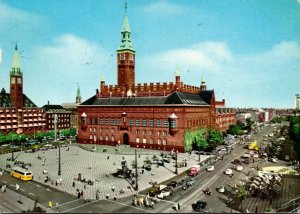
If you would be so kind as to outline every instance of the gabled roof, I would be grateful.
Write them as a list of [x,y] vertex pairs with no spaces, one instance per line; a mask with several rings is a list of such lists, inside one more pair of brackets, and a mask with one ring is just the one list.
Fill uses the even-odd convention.
[[127,97],[119,98],[121,97],[103,98],[99,98],[95,95],[82,103],[79,105],[88,105],[105,106],[110,105],[115,106],[122,105],[120,106],[149,105],[168,105],[172,104],[183,105],[210,105],[204,101],[199,95],[200,94],[194,94],[183,92],[173,92],[173,93],[165,97],[162,96],[158,97]]
[[[10,94],[5,92],[5,91],[3,88],[0,93],[0,107],[14,107],[10,99]],[[37,107],[35,103],[33,103],[24,93],[23,95],[23,107],[27,108],[36,107]]]
[[212,100],[212,98],[214,95],[214,90],[206,90],[204,91],[200,91],[199,96],[200,94],[200,96],[204,101],[210,105]]

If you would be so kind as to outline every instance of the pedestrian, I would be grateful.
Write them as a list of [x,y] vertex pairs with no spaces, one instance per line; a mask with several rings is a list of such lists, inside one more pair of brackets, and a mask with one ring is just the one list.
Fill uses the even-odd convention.
[[99,200],[99,193],[100,193],[97,189],[96,196],[96,200]]
[[106,199],[109,199],[109,193],[106,194]]
[[115,194],[113,200],[116,201],[117,199],[117,194]]
[[107,158],[108,159],[111,157],[108,155]]
[[16,191],[19,191],[20,187],[17,183],[16,186]]
[[83,190],[81,190],[80,195],[82,197],[83,197],[83,193],[84,195]]
[[113,193],[115,190],[115,186],[113,186],[112,189]]
[[77,193],[77,197],[80,198],[81,194],[79,190]]
[[142,169],[142,174],[144,174],[144,169]]
[[58,186],[58,179],[56,179],[55,186]]
[[180,209],[180,204],[178,202],[178,212]]
[[84,189],[86,189],[86,184],[84,184]]
[[6,184],[4,184],[1,189],[2,189],[3,194],[5,191],[6,193]]
[[75,187],[75,182],[73,180],[72,187]]

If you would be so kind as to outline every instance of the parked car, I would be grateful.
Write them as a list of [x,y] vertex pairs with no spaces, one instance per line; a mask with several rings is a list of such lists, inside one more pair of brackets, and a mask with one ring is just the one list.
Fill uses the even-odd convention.
[[165,187],[167,188],[162,189],[158,195],[157,193],[157,198],[164,199],[165,199],[173,194],[173,190],[169,187]]
[[196,184],[196,179],[194,178],[189,179],[186,183],[187,188],[188,187],[192,186]]
[[207,172],[208,170],[209,172],[214,170],[214,166],[212,165],[213,166],[208,166],[207,168]]
[[275,158],[269,158],[269,161],[272,162],[277,163],[277,159]]
[[217,189],[219,193],[224,193],[225,191],[225,187],[223,186],[219,186]]
[[227,174],[225,175],[229,175],[233,174],[233,173],[232,169],[226,169],[227,170],[223,173]]
[[194,211],[200,211],[204,209],[205,209],[205,208],[207,204],[205,201],[199,200],[197,202],[192,204],[192,207]]
[[240,162],[240,160],[236,159],[235,159],[231,162],[234,164],[239,164]]
[[236,167],[237,172],[238,171],[242,171],[243,170],[243,166],[239,165]]
[[169,187],[170,187],[174,188],[178,186],[178,182],[176,181],[171,181],[166,185]]

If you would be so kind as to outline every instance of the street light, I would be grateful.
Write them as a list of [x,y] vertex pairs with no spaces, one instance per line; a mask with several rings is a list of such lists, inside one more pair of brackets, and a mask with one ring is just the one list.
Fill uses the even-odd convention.
[[[57,114],[54,114],[54,128],[55,142],[57,142],[57,122],[58,124]],[[58,155],[58,176],[62,175],[61,174],[61,167],[60,152],[60,143],[58,143],[58,150],[59,148]]]
[[138,171],[137,164],[138,166],[137,159],[137,151],[135,148],[135,175],[136,183],[135,190],[138,191]]
[[178,151],[176,151],[176,155],[175,164],[175,174],[178,174]]

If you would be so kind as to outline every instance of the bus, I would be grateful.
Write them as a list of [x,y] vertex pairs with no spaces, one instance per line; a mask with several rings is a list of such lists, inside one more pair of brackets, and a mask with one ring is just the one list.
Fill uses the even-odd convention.
[[26,169],[16,166],[12,168],[11,172],[11,176],[26,181],[32,180],[33,178],[32,172],[31,172]]

